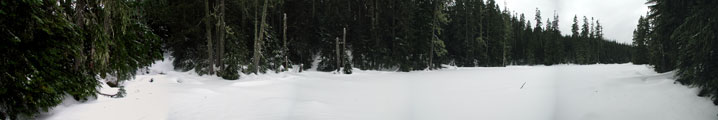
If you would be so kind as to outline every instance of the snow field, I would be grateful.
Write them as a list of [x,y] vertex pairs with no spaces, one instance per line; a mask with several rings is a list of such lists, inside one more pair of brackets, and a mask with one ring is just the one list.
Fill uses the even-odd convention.
[[696,97],[697,90],[673,83],[672,73],[660,74],[654,72],[646,66],[624,64],[602,65],[514,66],[496,68],[451,68],[433,71],[394,72],[354,70],[355,74],[345,75],[314,71],[273,73],[258,75],[243,75],[241,79],[233,81],[223,80],[219,77],[197,76],[193,71],[185,72],[172,71],[171,60],[159,61],[150,68],[151,74],[140,75],[125,84],[128,95],[124,98],[111,98],[103,97],[84,103],[67,102],[44,115],[42,119],[73,120],[116,119],[121,120],[141,119],[154,120],[160,119],[183,120],[358,120],[532,120],[634,120],[639,119],[662,120],[675,120],[679,119],[702,120],[716,119],[718,111],[708,98]]

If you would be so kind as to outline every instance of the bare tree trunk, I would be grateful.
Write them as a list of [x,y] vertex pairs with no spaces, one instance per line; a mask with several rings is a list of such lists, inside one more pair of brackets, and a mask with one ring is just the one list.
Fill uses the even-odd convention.
[[[85,0],[77,0],[75,4],[75,9],[74,13],[75,21],[74,21],[76,25],[80,28],[84,27],[85,23],[84,14],[85,4],[86,6]],[[74,69],[78,70],[80,67],[84,62],[84,58],[81,56],[77,56],[74,60]],[[84,56],[84,53],[83,54]]]
[[432,31],[432,39],[430,43],[430,47],[429,58],[428,67],[430,70],[433,69],[433,62],[434,51],[435,47],[434,49],[435,36],[434,38],[435,34],[433,29]]
[[[433,12],[435,13],[431,16],[433,17],[432,21],[434,25],[432,27],[431,31],[432,31],[431,35],[431,40],[429,44],[430,46],[429,56],[428,67],[430,70],[434,69],[433,64],[434,49],[435,45],[434,45],[436,40],[435,40],[437,36],[435,30],[436,30],[436,26],[438,26],[437,21],[437,16],[438,6],[438,4],[436,8]],[[436,4],[438,3],[433,3]]]
[[335,66],[337,67],[336,71],[339,72],[340,72],[341,67],[340,69],[341,62],[340,57],[339,39],[338,36],[335,40],[336,56],[337,65]]
[[[347,53],[344,53],[346,49],[346,28],[344,28],[343,31],[343,39],[341,43],[344,46],[342,47],[340,52],[345,54]],[[342,66],[342,68],[346,69],[346,63],[343,63],[348,61],[345,61],[342,59],[340,59],[340,63]],[[341,56],[339,57],[341,58]]]
[[226,28],[225,19],[225,0],[220,0],[219,7],[220,11],[218,17],[219,15],[219,23],[218,31],[217,31],[219,34],[219,48],[218,64],[220,67],[220,71],[223,71],[225,66],[224,66],[223,62],[225,45],[225,31],[226,33],[225,26]]
[[213,52],[213,48],[211,30],[210,15],[209,4],[208,0],[205,0],[205,24],[206,32],[207,44],[208,48],[207,50],[208,54],[208,58],[209,66],[208,64],[209,70],[209,74],[213,74],[214,72],[214,65]]
[[256,73],[259,73],[260,70],[259,65],[261,55],[261,50],[264,32],[264,28],[265,24],[266,14],[268,2],[268,0],[265,0],[265,2],[262,9],[262,14],[261,21],[259,29],[259,35],[258,39],[255,40],[254,48],[255,47],[253,63],[254,63]]
[[84,10],[86,5],[85,0],[77,0],[75,4],[75,11],[74,15],[75,19],[75,23],[80,27],[84,27]]
[[112,24],[111,17],[113,9],[112,2],[113,1],[107,0],[105,1],[103,1],[104,6],[106,10],[105,9],[104,22],[104,30],[106,35],[111,36],[112,36]]
[[259,11],[260,1],[258,0],[252,0],[254,1],[254,5],[253,7],[255,8],[254,13],[254,43],[254,49],[255,49],[253,53],[254,54],[252,60],[252,66],[256,67],[255,68],[255,72],[256,74],[259,68],[257,68],[258,66],[258,62],[256,63],[254,63],[255,59],[258,59],[259,55],[257,55],[258,49],[257,49],[258,44],[257,43],[259,36],[259,25],[260,27],[259,19],[260,9]]
[[[106,35],[111,38],[114,38],[114,30],[112,16],[113,12],[119,12],[114,6],[116,1],[110,0],[105,0],[107,1],[103,1],[104,7],[106,8],[105,12],[106,11],[104,18],[104,29],[105,35]],[[101,57],[97,58],[101,60],[101,61],[100,65],[105,65],[107,64],[109,60],[109,56],[106,49],[108,45],[105,45],[104,51],[100,51],[104,53],[100,53],[101,55]],[[95,52],[94,44],[93,46],[92,44],[91,51],[91,55],[89,56],[94,56]]]
[[289,50],[287,46],[288,43],[286,35],[287,27],[287,17],[286,13],[282,15],[284,15],[283,28],[284,26],[283,31],[283,38],[284,46],[283,50],[284,58],[284,68],[286,71],[289,67],[288,54]]

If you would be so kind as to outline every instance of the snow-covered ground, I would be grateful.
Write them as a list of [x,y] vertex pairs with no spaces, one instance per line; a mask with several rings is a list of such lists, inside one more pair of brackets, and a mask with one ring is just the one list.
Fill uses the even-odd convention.
[[368,71],[355,70],[355,74],[347,75],[310,71],[299,73],[294,72],[274,73],[259,75],[244,75],[240,80],[230,81],[216,77],[198,76],[193,72],[177,72],[172,70],[171,61],[167,60],[158,62],[150,68],[151,74],[139,75],[134,79],[125,83],[128,95],[123,98],[110,98],[102,96],[97,99],[83,103],[68,101],[42,116],[43,119],[60,120],[132,120],[136,119],[155,120],[161,119],[182,120],[369,120],[713,120],[717,119],[718,107],[714,106],[709,99],[696,96],[697,90],[673,83],[672,73],[662,74],[655,73],[646,66],[624,64],[600,65],[515,66],[495,68],[453,68],[431,71],[398,72]]

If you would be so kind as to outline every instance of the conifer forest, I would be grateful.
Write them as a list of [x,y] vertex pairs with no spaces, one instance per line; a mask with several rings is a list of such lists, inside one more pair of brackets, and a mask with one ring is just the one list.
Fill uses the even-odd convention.
[[[388,71],[406,74],[477,68],[496,69],[512,69],[516,66],[543,67],[589,66],[606,65],[642,66],[653,71],[640,71],[657,75],[671,75],[666,78],[688,88],[697,89],[695,93],[688,92],[698,99],[707,99],[718,106],[718,0],[643,0],[649,11],[636,22],[632,42],[620,42],[605,36],[603,18],[589,15],[561,16],[551,8],[536,8],[531,15],[517,12],[493,0],[1,0],[0,5],[0,59],[0,119],[48,119],[43,116],[68,100],[83,102],[95,101],[99,98],[122,99],[133,94],[130,83],[141,80],[138,75],[153,75],[157,62],[170,62],[172,71],[187,75],[216,77],[221,80],[238,83],[276,74],[301,77],[324,73],[332,75],[357,75],[346,79],[358,79],[374,75],[373,71]],[[537,83],[525,82],[513,84],[518,89],[528,89]],[[107,87],[117,89],[116,93],[100,92]],[[511,72],[509,76],[531,75],[521,72]],[[155,74],[169,76],[174,73],[163,71]],[[572,26],[559,26],[560,22],[570,22]],[[160,82],[162,78],[154,77],[149,82]],[[571,31],[561,31],[559,27],[569,27]],[[541,11],[554,11],[553,14],[541,14]],[[573,21],[560,21],[565,16]],[[447,78],[462,78],[456,75]],[[164,119],[178,119],[172,116]],[[718,112],[712,112],[713,118]]]

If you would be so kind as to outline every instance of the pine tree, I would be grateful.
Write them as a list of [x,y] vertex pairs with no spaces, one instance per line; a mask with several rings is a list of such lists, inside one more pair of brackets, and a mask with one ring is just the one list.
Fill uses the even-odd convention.
[[647,64],[648,62],[649,55],[647,45],[650,26],[649,25],[648,20],[641,16],[638,21],[638,23],[637,27],[634,31],[633,36],[633,45],[634,47],[632,61],[635,64]]
[[544,29],[541,28],[543,24],[542,21],[543,20],[541,16],[540,11],[537,7],[535,17],[536,25],[533,32],[534,32],[534,38],[529,43],[531,47],[529,48],[531,49],[535,49],[532,51],[534,51],[533,55],[535,55],[535,59],[532,62],[532,64],[540,64],[544,63],[544,55],[543,42],[544,37],[543,32],[544,34]]
[[600,24],[599,20],[596,20],[595,33],[595,37],[598,39],[604,39],[603,36],[603,26]]
[[66,95],[71,95],[75,100],[84,101],[97,95],[98,79],[105,78],[110,75],[117,77],[116,83],[132,78],[138,69],[149,65],[156,60],[161,59],[160,43],[157,36],[150,31],[145,25],[141,15],[136,10],[137,1],[89,1],[81,0],[75,1],[73,10],[72,1],[5,1],[0,6],[0,32],[0,36],[8,36],[0,45],[7,50],[0,53],[0,57],[4,62],[0,63],[0,72],[5,73],[0,76],[0,87],[0,103],[0,119],[34,119],[33,115],[39,112],[48,110],[62,102]]
[[715,35],[718,30],[718,24],[715,20],[717,17],[714,6],[718,5],[718,2],[707,0],[685,1],[652,0],[648,2],[653,4],[650,8],[652,13],[649,17],[653,23],[651,23],[651,36],[649,40],[649,50],[657,56],[652,56],[650,64],[654,65],[656,71],[661,72],[677,69],[676,76],[679,78],[676,80],[682,84],[700,88],[699,96],[709,96],[718,106],[718,86],[717,82],[718,64],[714,61],[718,61],[718,54],[714,52],[718,49],[718,45],[715,41],[718,36]]
[[584,16],[583,19],[583,24],[581,30],[581,37],[587,38],[591,37],[589,36],[590,30],[589,30],[590,28],[589,24],[590,24],[586,16]]
[[577,16],[574,16],[572,27],[572,35],[573,37],[577,37],[581,34],[579,34],[579,29]]
[[649,42],[649,49],[651,53],[649,64],[653,65],[655,69],[654,70],[658,72],[667,72],[676,69],[677,60],[675,56],[677,56],[677,41],[671,38],[672,34],[674,33],[674,29],[678,27],[682,23],[684,23],[685,18],[688,14],[686,10],[688,10],[686,1],[675,1],[653,0],[649,0],[648,3],[653,3],[653,5],[649,6],[651,13],[648,17],[654,23],[650,23],[656,28],[652,30],[651,35],[651,42]]
[[448,22],[447,14],[443,11],[446,5],[446,1],[440,0],[436,1],[431,1],[433,9],[431,29],[431,41],[429,45],[430,46],[428,66],[429,69],[435,69],[440,68],[439,64],[442,62],[436,59],[444,56],[447,52],[444,41],[439,38],[442,34],[443,33],[442,24],[444,24]]

